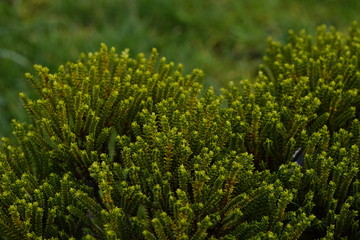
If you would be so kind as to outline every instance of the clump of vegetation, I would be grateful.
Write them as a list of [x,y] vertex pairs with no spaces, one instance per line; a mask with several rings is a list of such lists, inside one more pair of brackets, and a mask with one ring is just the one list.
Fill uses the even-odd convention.
[[359,164],[360,123],[359,119],[359,66],[360,30],[353,24],[348,36],[343,36],[332,29],[320,27],[314,40],[304,32],[290,34],[289,43],[284,45],[271,41],[255,82],[242,81],[238,84],[231,83],[217,96],[212,88],[204,91],[200,83],[203,73],[197,69],[187,76],[182,73],[183,67],[159,57],[155,49],[147,59],[142,53],[132,59],[127,50],[117,54],[114,48],[109,49],[103,44],[99,52],[82,55],[76,63],[67,63],[52,75],[46,67],[36,66],[37,76],[26,75],[38,94],[38,99],[31,100],[23,92],[20,96],[32,123],[13,122],[13,134],[17,139],[2,138],[0,153],[0,234],[6,239],[256,239],[356,239],[360,238],[359,221],[360,196]]

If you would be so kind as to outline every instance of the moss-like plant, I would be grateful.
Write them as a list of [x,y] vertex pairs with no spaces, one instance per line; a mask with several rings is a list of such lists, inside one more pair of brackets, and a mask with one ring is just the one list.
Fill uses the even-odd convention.
[[198,239],[360,239],[359,214],[360,207],[359,154],[360,132],[358,91],[360,87],[360,31],[355,24],[347,37],[321,26],[314,40],[304,32],[298,34],[291,32],[289,42],[285,45],[271,41],[257,78],[254,82],[241,81],[239,85],[230,83],[219,97],[211,88],[203,92],[200,82],[203,74],[200,69],[184,76],[181,66],[159,58],[155,49],[148,59],[142,53],[133,59],[126,50],[119,54],[103,45],[99,52],[81,56],[76,63],[68,63],[52,75],[46,67],[36,66],[37,76],[26,75],[40,98],[31,101],[23,92],[20,96],[31,118],[31,123],[13,122],[14,139],[2,138],[0,153],[0,235],[5,239]]

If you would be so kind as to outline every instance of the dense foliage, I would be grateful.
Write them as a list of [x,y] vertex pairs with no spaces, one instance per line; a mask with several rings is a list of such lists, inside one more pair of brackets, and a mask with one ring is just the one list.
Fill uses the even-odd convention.
[[0,233],[3,239],[221,239],[360,239],[359,218],[360,198],[359,163],[360,124],[359,120],[360,56],[360,30],[354,24],[346,37],[333,30],[320,27],[314,39],[303,32],[298,33],[290,32],[287,45],[271,41],[255,82],[243,80],[238,84],[230,83],[218,97],[211,88],[203,91],[200,83],[203,73],[197,69],[187,76],[182,73],[182,67],[159,57],[155,49],[148,59],[142,53],[133,59],[126,50],[119,54],[103,45],[99,52],[81,56],[76,63],[67,63],[52,75],[46,67],[36,66],[37,76],[26,75],[39,96],[36,100],[29,99],[23,92],[20,96],[31,119],[31,124],[13,121],[13,133],[16,139],[2,138],[0,153]]
[[0,0],[0,7],[0,136],[11,137],[10,121],[14,118],[22,122],[29,120],[16,93],[24,91],[34,99],[33,91],[27,82],[23,80],[23,72],[30,72],[36,74],[32,66],[35,63],[48,67],[52,73],[56,71],[58,66],[69,61],[75,61],[81,52],[88,52],[98,48],[101,42],[105,42],[108,46],[114,46],[118,49],[129,48],[133,52],[144,52],[147,56],[155,46],[170,61],[186,63],[183,70],[189,73],[194,66],[201,68],[206,74],[202,82],[204,86],[214,86],[215,91],[225,86],[229,81],[247,78],[255,78],[257,68],[266,46],[266,37],[270,36],[279,40],[284,40],[286,36],[284,29],[293,29],[297,31],[304,28],[313,34],[320,23],[334,25],[340,31],[346,31],[350,22],[354,20],[360,21],[359,9],[360,4],[359,0],[325,0],[321,1],[305,0],[264,0],[260,2],[251,0],[202,0],[198,1],[190,0],[69,0]]

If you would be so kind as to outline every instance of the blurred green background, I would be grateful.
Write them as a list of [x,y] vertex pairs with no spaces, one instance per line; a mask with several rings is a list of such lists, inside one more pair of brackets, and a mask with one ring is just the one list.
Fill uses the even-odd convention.
[[204,86],[214,86],[217,90],[229,81],[238,81],[245,78],[252,78],[256,73],[256,69],[264,53],[268,36],[284,42],[289,29],[299,30],[304,28],[310,33],[314,33],[318,25],[325,24],[334,26],[340,31],[346,32],[352,21],[359,20],[360,0],[242,0],[0,0],[0,136],[9,136],[11,131],[10,120],[14,118],[24,121],[26,118],[17,93],[22,91],[32,95],[31,89],[23,76],[25,72],[33,72],[32,65],[39,64],[46,66],[55,72],[59,65],[71,61],[75,61],[81,52],[98,51],[101,42],[105,42],[108,46],[115,46],[119,51],[129,47],[134,55],[139,52],[149,53],[152,47],[157,47],[161,55],[172,61],[183,63],[188,72],[195,68],[202,68],[206,74]]

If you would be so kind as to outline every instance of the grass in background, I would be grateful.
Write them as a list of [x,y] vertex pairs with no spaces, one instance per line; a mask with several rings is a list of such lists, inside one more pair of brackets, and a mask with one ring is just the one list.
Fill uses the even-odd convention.
[[243,0],[126,0],[1,0],[0,6],[0,136],[8,136],[10,132],[10,119],[15,118],[26,121],[18,96],[18,91],[33,94],[23,76],[25,72],[33,72],[32,64],[42,64],[54,71],[60,65],[69,60],[74,61],[81,52],[98,51],[101,42],[105,42],[108,46],[114,46],[119,50],[129,47],[133,53],[142,52],[149,53],[152,47],[158,48],[161,55],[173,61],[183,63],[188,71],[194,68],[205,69],[206,76],[204,84],[218,89],[230,81],[238,81],[245,78],[251,78],[255,75],[257,66],[260,62],[266,46],[266,38],[271,37],[284,42],[289,29],[299,30],[304,29],[313,34],[317,26],[323,24],[335,26],[339,31],[346,31],[352,21],[359,20],[360,1],[356,0],[325,0],[321,1],[303,0],[265,0],[261,1]]

